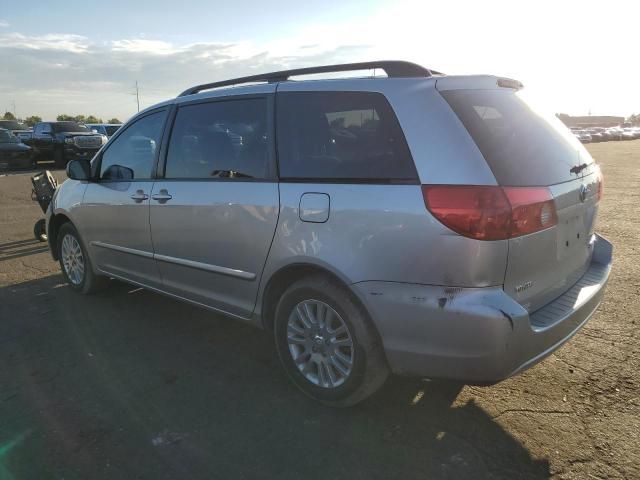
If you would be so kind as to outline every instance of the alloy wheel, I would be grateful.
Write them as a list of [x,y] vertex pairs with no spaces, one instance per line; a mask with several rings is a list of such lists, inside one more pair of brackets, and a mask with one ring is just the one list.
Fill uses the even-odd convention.
[[329,389],[339,387],[349,378],[353,369],[354,357],[355,352],[353,339],[347,325],[337,311],[327,304],[318,300],[309,299],[298,303],[289,316],[287,327],[287,339],[289,350],[295,365],[305,378],[314,385]]

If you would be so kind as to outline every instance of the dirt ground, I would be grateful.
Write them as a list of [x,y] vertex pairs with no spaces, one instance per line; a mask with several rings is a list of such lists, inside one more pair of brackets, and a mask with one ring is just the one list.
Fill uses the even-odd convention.
[[544,479],[640,479],[640,337],[640,141],[599,144],[588,147],[605,172],[605,196],[599,216],[599,231],[615,244],[615,265],[604,303],[585,328],[553,356],[519,376],[492,387],[460,387],[445,382],[392,378],[375,397],[347,411],[324,408],[303,396],[289,383],[278,363],[269,335],[226,318],[117,282],[100,295],[81,297],[64,287],[58,268],[43,245],[32,239],[32,225],[42,214],[31,200],[28,174],[0,176],[0,480],[51,479],[211,479],[215,478],[450,479]]

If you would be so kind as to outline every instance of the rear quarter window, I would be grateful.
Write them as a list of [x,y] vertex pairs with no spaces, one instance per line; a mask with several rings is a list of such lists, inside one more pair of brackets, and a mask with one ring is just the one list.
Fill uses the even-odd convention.
[[518,94],[511,90],[501,90],[452,90],[440,92],[472,137],[500,185],[517,186],[543,186],[556,184],[575,179],[576,175],[570,172],[571,168],[585,161],[593,162],[586,152],[581,155],[583,148],[564,125],[557,118],[544,116],[533,110]]
[[404,136],[393,111],[384,96],[378,93],[358,92],[286,92],[277,94],[277,131],[280,178],[286,180],[343,181],[417,183],[417,174]]

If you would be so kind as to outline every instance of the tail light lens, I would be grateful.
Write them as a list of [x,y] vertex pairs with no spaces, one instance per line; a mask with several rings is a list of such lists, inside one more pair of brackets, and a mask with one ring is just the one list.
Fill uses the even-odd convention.
[[422,185],[422,191],[426,207],[437,219],[449,228],[464,236],[480,240],[500,240],[512,238],[532,233],[549,228],[557,224],[557,216],[554,200],[548,188],[542,187],[459,186],[455,185]]

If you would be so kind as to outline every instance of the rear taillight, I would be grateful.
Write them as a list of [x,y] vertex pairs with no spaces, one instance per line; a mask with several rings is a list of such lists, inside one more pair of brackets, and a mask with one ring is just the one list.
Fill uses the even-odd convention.
[[542,187],[459,186],[455,185],[422,185],[422,191],[426,207],[437,219],[452,230],[464,236],[480,240],[499,240],[517,237],[549,228],[557,224],[557,217],[554,200],[548,188]]

